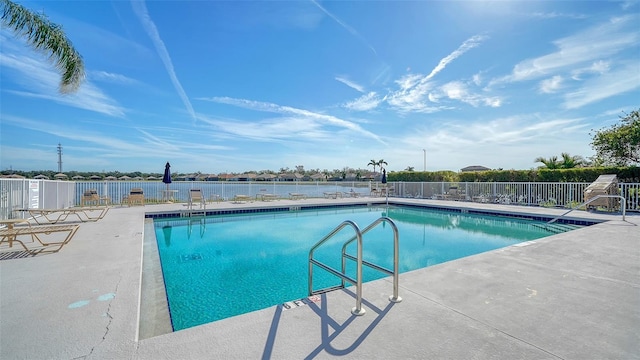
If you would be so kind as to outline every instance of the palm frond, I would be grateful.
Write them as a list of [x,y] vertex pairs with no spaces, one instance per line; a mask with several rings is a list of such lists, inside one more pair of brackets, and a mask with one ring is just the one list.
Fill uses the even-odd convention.
[[0,0],[0,5],[2,13],[1,18],[3,24],[13,30],[17,36],[26,38],[28,44],[37,50],[46,53],[61,73],[60,92],[65,93],[76,92],[85,77],[84,63],[81,56],[75,49],[60,26],[49,21],[45,15],[35,13],[20,5],[8,0]]

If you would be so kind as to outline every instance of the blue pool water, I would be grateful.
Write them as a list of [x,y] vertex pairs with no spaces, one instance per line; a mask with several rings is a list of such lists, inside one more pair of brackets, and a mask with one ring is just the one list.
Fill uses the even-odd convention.
[[[230,215],[202,218],[155,219],[154,224],[172,323],[175,331],[307,297],[308,285],[308,252],[313,245],[345,220],[352,220],[362,229],[383,215],[389,216],[397,224],[400,241],[400,271],[405,272],[526,241],[552,235],[548,231],[536,226],[543,223],[512,218],[484,216],[415,208],[373,206]],[[393,234],[391,227],[380,225],[366,234],[363,240],[364,259],[392,270]],[[315,252],[314,258],[339,269],[342,244],[355,234],[348,226]],[[314,271],[314,290],[340,284],[339,279],[316,267]],[[385,275],[364,267],[364,282],[381,278]],[[355,266],[349,266],[347,273],[355,278]],[[355,255],[355,241],[348,252]]]

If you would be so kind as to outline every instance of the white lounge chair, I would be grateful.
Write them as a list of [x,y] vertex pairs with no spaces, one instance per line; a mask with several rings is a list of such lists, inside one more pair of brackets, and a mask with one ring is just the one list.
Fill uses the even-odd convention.
[[190,189],[189,194],[189,200],[188,205],[189,209],[193,209],[194,204],[198,204],[200,209],[206,209],[206,202],[200,189]]
[[[79,228],[79,225],[33,225],[31,225],[8,228],[4,229],[0,229],[0,244],[6,241],[11,249],[14,242],[19,243],[28,253],[33,254],[47,252],[58,252],[63,246],[69,242]],[[38,241],[42,247],[37,249],[27,247],[24,242],[28,239],[32,242]],[[54,250],[46,249],[49,245],[54,245]],[[55,236],[56,233],[61,233],[61,236]],[[50,240],[44,243],[43,239]],[[20,239],[23,237],[27,239]],[[57,240],[52,242],[51,240]]]

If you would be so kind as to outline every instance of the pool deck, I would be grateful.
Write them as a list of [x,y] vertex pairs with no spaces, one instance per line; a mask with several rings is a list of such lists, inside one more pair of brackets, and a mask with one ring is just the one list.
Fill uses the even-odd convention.
[[[390,277],[364,284],[363,291],[365,316],[353,316],[349,310],[356,305],[352,288],[326,293],[316,302],[289,309],[279,306],[164,335],[138,340],[138,325],[145,212],[184,210],[184,204],[163,204],[134,207],[113,207],[101,221],[81,224],[74,238],[58,252],[32,257],[0,260],[0,359],[320,359],[342,357],[360,359],[382,358],[387,359],[640,359],[640,214],[628,213],[624,222],[620,214],[613,215],[573,211],[569,217],[608,220],[604,223],[406,273],[400,275],[400,303],[388,302],[393,288]],[[558,216],[566,210],[431,200],[393,199],[391,201]],[[228,202],[209,204],[208,209],[360,202],[379,199],[330,199],[283,200],[237,204]],[[4,242],[0,248],[0,259],[8,250]]]

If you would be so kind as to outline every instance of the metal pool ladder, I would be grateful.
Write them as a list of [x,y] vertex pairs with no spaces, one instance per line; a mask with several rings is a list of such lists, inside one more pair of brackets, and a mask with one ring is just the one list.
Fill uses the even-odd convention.
[[[365,311],[362,307],[362,264],[389,275],[393,275],[393,295],[389,297],[389,301],[397,303],[403,300],[398,294],[399,266],[399,237],[397,227],[393,220],[388,217],[383,216],[373,222],[363,230],[361,231],[357,224],[350,220],[344,221],[332,231],[313,246],[309,253],[309,260],[308,291],[309,296],[322,293],[333,290],[344,288],[346,281],[356,286],[356,306],[352,309],[351,313],[358,316],[364,315]],[[363,235],[381,223],[389,223],[394,233],[394,249],[393,270],[389,270],[373,263],[363,260]],[[342,269],[339,271],[313,258],[314,251],[346,226],[351,226],[357,234],[342,245]],[[313,291],[313,264],[342,279],[341,280],[341,285]],[[346,274],[346,259],[356,261],[357,266],[356,271],[356,280]],[[357,239],[357,256],[355,257],[346,253],[347,246]]]
[[621,199],[622,220],[625,221],[626,211],[626,200],[623,196],[617,195],[597,195],[589,200],[571,208],[571,209],[562,214],[547,222],[547,224],[551,224],[571,212],[577,209],[601,198],[617,198]]

